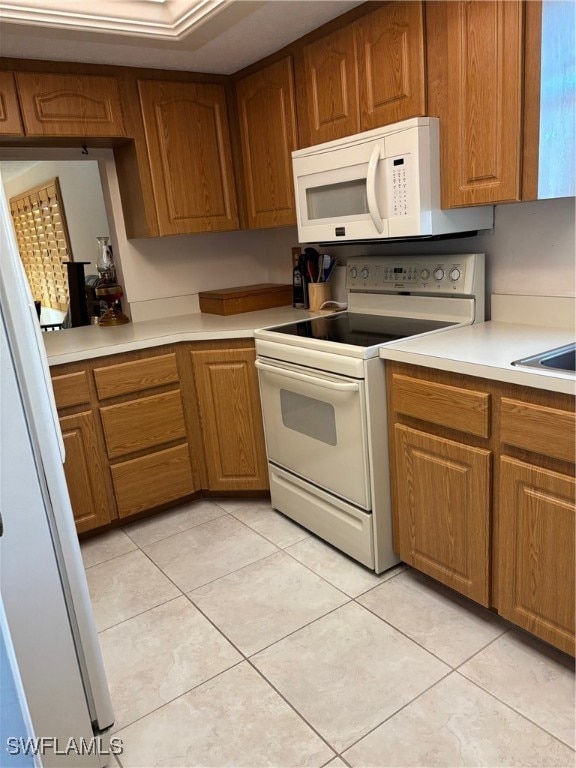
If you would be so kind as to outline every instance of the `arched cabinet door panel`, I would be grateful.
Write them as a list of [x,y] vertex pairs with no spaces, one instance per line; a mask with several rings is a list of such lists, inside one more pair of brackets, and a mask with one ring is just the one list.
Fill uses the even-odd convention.
[[297,147],[296,130],[297,126],[294,93],[292,57],[287,57],[239,81],[236,86],[249,227],[254,228],[293,225],[296,221],[291,154]]
[[182,234],[207,231],[233,230],[239,227],[225,89],[222,85],[157,81],[139,81],[138,83],[160,235]]

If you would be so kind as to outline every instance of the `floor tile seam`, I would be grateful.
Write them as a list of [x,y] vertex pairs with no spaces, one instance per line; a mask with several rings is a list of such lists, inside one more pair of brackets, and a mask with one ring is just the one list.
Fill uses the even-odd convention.
[[398,715],[398,714],[418,700],[422,696],[449,677],[454,673],[454,669],[449,669],[446,673],[432,683],[426,688],[370,729],[355,741],[340,752],[338,754],[339,757],[346,761],[347,764],[350,765],[349,761],[345,758],[345,753],[350,750],[387,722]]
[[178,599],[186,596],[182,593],[165,601],[146,609],[146,610],[137,613],[104,629],[98,630],[97,634],[100,636],[104,633],[138,617],[142,616],[160,607],[168,604]]
[[562,738],[548,730],[546,727],[534,720],[525,713],[517,709],[486,688],[478,682],[468,677],[459,670],[454,670],[454,672],[503,705],[507,708],[544,732],[556,741],[569,749],[576,754],[576,748],[562,739]]
[[247,661],[248,657],[246,655],[226,634],[205,612],[202,608],[195,604],[190,597],[189,593],[185,593],[184,595],[190,603],[221,636],[229,644],[242,656],[241,661]]
[[112,735],[117,736],[123,731],[157,712],[181,698],[187,695],[215,679],[234,668],[247,661],[245,658],[241,658],[229,666],[222,670],[194,685],[185,691],[179,694],[173,698],[168,700],[146,713],[128,722],[123,723],[121,728],[117,731],[114,731]]
[[338,751],[322,734],[317,728],[310,723],[307,719],[296,707],[264,674],[249,658],[245,660],[259,676],[288,706],[297,716],[301,720],[310,728],[323,743],[327,745],[330,750],[334,753],[327,762],[329,762],[338,756]]
[[88,566],[84,566],[85,572],[93,568],[103,564],[108,563],[121,557],[132,554],[140,549],[136,544],[134,548],[127,551],[111,557]]
[[182,594],[186,594],[211,584],[230,575],[250,566],[267,558],[277,554],[283,550],[278,549],[266,555],[261,556],[252,562],[246,564],[237,569],[204,583],[191,588],[192,589],[184,589],[178,586],[168,574],[164,571],[162,567],[155,562],[149,554],[149,553],[142,549],[143,553],[168,580],[177,587]]
[[[326,578],[314,570],[309,566],[301,561],[289,552],[288,549],[290,547],[300,543],[301,542],[295,542],[287,546],[289,547],[281,550],[291,557],[294,561],[298,563],[304,567],[316,576],[321,579],[335,589],[339,591],[349,598],[350,600],[354,600],[355,596],[349,594],[342,588],[336,586]],[[320,538],[315,536],[315,534],[311,534],[309,538],[313,537],[324,543]],[[301,540],[304,541],[305,539]]]
[[360,607],[366,610],[374,616],[416,645],[436,660],[448,667],[453,672],[456,668],[423,645],[420,642],[409,635],[401,629],[397,627],[389,621],[385,619],[373,610],[354,599],[354,602]]
[[[121,529],[139,549],[143,549],[143,547],[150,546],[159,542],[160,541],[164,541],[191,529],[228,515],[229,516],[231,515],[224,510],[223,513],[207,520],[195,523],[180,530],[161,537],[159,539],[141,544],[135,541],[123,527]],[[154,519],[155,516],[161,519],[161,513],[143,519],[147,520]],[[165,510],[168,514],[174,510]]]
[[[299,544],[301,541],[305,541],[310,538],[311,534],[309,533],[305,535],[297,541],[291,541],[290,544],[284,544],[284,546],[276,542],[272,539],[269,539],[266,535],[242,520],[234,514],[234,512],[227,513],[236,520],[249,528],[260,536],[268,541],[276,547],[283,553],[287,547],[291,547],[295,544]],[[239,512],[241,510],[236,510]]]
[[501,639],[505,635],[511,632],[512,626],[503,627],[503,631],[496,636],[492,638],[484,645],[477,650],[470,656],[455,666],[454,669],[455,671],[459,671],[461,667],[468,663],[473,659],[479,654],[483,652],[497,641]]
[[[334,607],[325,613],[312,619],[308,622],[277,639],[260,649],[248,654],[240,648],[212,618],[198,605],[194,602],[191,596],[192,591],[184,594],[195,608],[201,612],[202,614],[239,653],[241,653],[244,659],[248,660],[255,655],[268,649],[315,622],[327,616],[352,602],[350,598],[339,605]],[[278,553],[273,553],[270,557]],[[344,594],[342,595],[347,598]]]
[[299,627],[291,631],[282,637],[272,642],[266,646],[247,655],[245,653],[246,660],[251,660],[255,656],[268,650],[277,644],[285,640],[295,634],[330,615],[354,601],[348,598],[345,602],[335,607],[311,620]]
[[123,768],[123,767],[118,755],[114,755],[114,757],[119,767],[119,768]]
[[241,571],[274,556],[278,555],[283,550],[279,550],[265,555],[230,572],[197,586],[187,590],[181,590],[184,594],[189,595],[196,590],[204,588]]
[[258,536],[264,541],[269,544],[271,544],[279,551],[283,551],[283,549],[273,542],[267,538],[262,534],[241,520],[235,517],[233,513],[228,513],[230,517],[231,517],[247,529]]
[[353,599],[357,600],[357,599],[378,588],[383,586],[389,582],[391,582],[396,578],[406,572],[407,568],[405,568],[400,571],[390,576],[384,580],[379,583],[356,595]]

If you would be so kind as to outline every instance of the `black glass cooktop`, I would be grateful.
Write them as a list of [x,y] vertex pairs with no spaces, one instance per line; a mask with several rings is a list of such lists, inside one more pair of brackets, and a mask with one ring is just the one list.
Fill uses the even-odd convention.
[[363,347],[369,347],[456,325],[450,322],[410,318],[386,317],[377,315],[343,312],[335,315],[324,316],[266,329],[277,333]]

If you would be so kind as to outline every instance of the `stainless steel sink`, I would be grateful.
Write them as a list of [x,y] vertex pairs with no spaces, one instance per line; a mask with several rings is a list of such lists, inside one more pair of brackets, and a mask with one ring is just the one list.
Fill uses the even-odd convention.
[[574,373],[575,372],[576,352],[576,342],[562,347],[546,351],[539,354],[518,360],[512,362],[512,365],[539,368],[544,368]]

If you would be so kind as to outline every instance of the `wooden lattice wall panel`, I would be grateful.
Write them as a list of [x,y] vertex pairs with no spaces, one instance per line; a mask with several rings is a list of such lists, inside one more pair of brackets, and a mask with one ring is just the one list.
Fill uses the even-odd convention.
[[35,188],[10,199],[10,204],[19,250],[35,301],[40,300],[43,306],[64,311],[68,310],[69,296],[66,262],[74,260],[70,246],[59,182],[57,177]]

